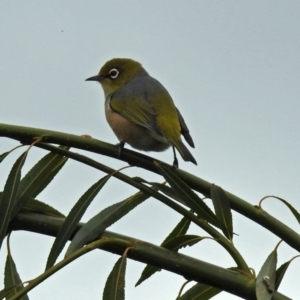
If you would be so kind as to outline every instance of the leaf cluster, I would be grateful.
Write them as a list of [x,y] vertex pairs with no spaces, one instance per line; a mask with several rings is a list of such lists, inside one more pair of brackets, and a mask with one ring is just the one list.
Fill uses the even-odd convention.
[[[0,248],[7,234],[34,223],[30,230],[56,236],[49,253],[45,271],[27,284],[22,283],[12,256],[7,238],[8,253],[5,269],[5,283],[0,295],[0,299],[28,299],[28,292],[50,276],[81,256],[95,249],[99,249],[120,253],[121,257],[117,261],[108,277],[103,293],[103,299],[125,299],[126,260],[130,257],[147,264],[135,285],[140,285],[162,268],[181,275],[189,282],[193,281],[194,285],[183,293],[186,282],[179,290],[177,300],[197,299],[201,300],[210,299],[223,291],[231,293],[246,299],[268,300],[273,299],[290,299],[277,291],[293,258],[277,268],[277,254],[279,243],[266,259],[257,276],[245,260],[233,243],[234,238],[232,210],[234,210],[269,230],[292,248],[300,251],[300,235],[286,226],[263,210],[260,204],[255,207],[215,185],[167,164],[128,150],[123,151],[120,159],[126,161],[133,166],[138,166],[161,175],[166,182],[150,182],[143,178],[129,177],[120,170],[115,170],[87,156],[71,151],[70,146],[118,158],[115,147],[95,140],[57,132],[0,124],[0,135],[15,139],[30,146],[19,157],[12,166],[0,197]],[[151,197],[159,201],[182,216],[181,220],[159,246],[151,245],[144,241],[107,232],[107,228],[122,218],[128,217],[129,212]],[[83,193],[66,216],[47,204],[37,199],[38,195],[47,187],[70,159],[107,173]],[[112,176],[136,188],[137,192],[129,197],[102,210],[84,224],[80,222],[88,207],[109,181]],[[236,266],[225,269],[179,253],[183,247],[191,247],[210,238],[223,247],[224,251],[233,258]],[[31,147],[46,149],[48,153],[41,159],[22,177],[21,172]],[[299,223],[300,216],[296,209],[284,199],[274,197],[287,206]],[[205,232],[204,236],[189,233],[191,223]],[[46,225],[48,233],[35,222],[40,216]],[[16,149],[0,154],[1,162]],[[57,262],[59,255],[66,248],[64,260]],[[61,146],[50,145],[50,143],[61,144]],[[68,241],[72,242],[67,246]]]

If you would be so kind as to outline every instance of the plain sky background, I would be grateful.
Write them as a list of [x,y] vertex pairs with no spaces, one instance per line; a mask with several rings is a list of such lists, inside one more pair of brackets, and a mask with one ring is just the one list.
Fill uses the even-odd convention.
[[[149,73],[165,85],[185,119],[197,147],[191,150],[198,162],[198,166],[179,160],[180,167],[239,196],[254,205],[265,195],[276,195],[285,199],[299,210],[300,180],[299,104],[300,86],[300,1],[61,1],[55,1],[1,1],[0,20],[0,72],[1,122],[60,131],[76,134],[89,134],[95,138],[115,144],[117,140],[105,121],[103,92],[97,83],[83,81],[95,74],[106,61],[114,57],[129,57],[141,62]],[[105,252],[96,251],[83,257],[46,281],[29,294],[30,299],[101,299],[105,279],[118,257]],[[181,218],[156,200],[150,199],[109,229],[120,233],[160,244]],[[70,161],[52,183],[38,198],[67,214],[77,199],[96,181],[105,174]],[[44,269],[53,239],[26,232],[12,234],[11,249],[22,279],[27,280],[39,275]],[[258,271],[266,258],[279,240],[261,227],[234,213],[235,244],[251,267]],[[133,287],[145,265],[130,261],[127,268],[126,299],[175,299],[181,285],[186,280],[163,270],[138,287]],[[106,206],[124,199],[136,191],[112,179],[94,201],[83,218],[85,222]],[[232,267],[234,263],[227,253],[215,242],[206,240],[191,249],[184,249],[182,252],[224,267]],[[299,260],[294,260],[279,290],[293,299],[299,299]],[[262,205],[268,212],[299,232],[299,225],[285,206],[275,200],[268,200]],[[21,152],[14,153],[0,165],[2,187],[14,161]],[[278,252],[278,266],[298,253],[282,243]],[[123,172],[132,176],[139,175],[150,181],[163,179],[135,168]],[[41,150],[33,150],[24,168],[23,175],[45,152]],[[96,159],[118,169],[125,164],[99,155],[90,155]],[[0,154],[17,145],[15,141],[1,138]],[[161,153],[148,153],[171,164],[172,150]],[[239,298],[222,292],[215,300],[230,300]],[[4,266],[6,249],[3,245],[0,260],[0,274]],[[189,234],[206,234],[192,226]]]

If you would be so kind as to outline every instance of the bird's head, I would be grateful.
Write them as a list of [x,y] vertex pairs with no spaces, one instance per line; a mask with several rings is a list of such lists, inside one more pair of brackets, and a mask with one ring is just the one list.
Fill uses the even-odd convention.
[[98,81],[102,85],[104,92],[106,96],[113,93],[126,84],[136,76],[142,71],[144,71],[142,65],[138,62],[131,59],[123,58],[115,58],[106,62],[102,67],[97,75],[86,79],[86,81]]

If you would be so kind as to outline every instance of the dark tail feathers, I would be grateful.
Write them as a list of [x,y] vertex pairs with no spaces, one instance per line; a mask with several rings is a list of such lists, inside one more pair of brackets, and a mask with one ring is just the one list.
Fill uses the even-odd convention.
[[177,141],[174,145],[179,152],[182,157],[185,161],[190,161],[196,165],[197,165],[197,163],[195,159],[187,148],[182,141]]

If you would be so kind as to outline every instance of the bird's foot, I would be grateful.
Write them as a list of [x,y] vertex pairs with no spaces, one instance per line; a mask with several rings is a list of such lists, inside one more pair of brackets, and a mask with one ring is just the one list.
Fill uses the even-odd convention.
[[125,143],[126,142],[122,141],[121,142],[117,144],[118,148],[117,154],[119,159],[120,155],[121,157],[121,153],[124,147]]
[[175,158],[173,162],[173,167],[177,169],[179,166],[177,158]]
[[179,166],[178,160],[176,154],[174,146],[173,148],[172,146],[173,150],[174,157],[173,166],[174,168],[178,168]]

